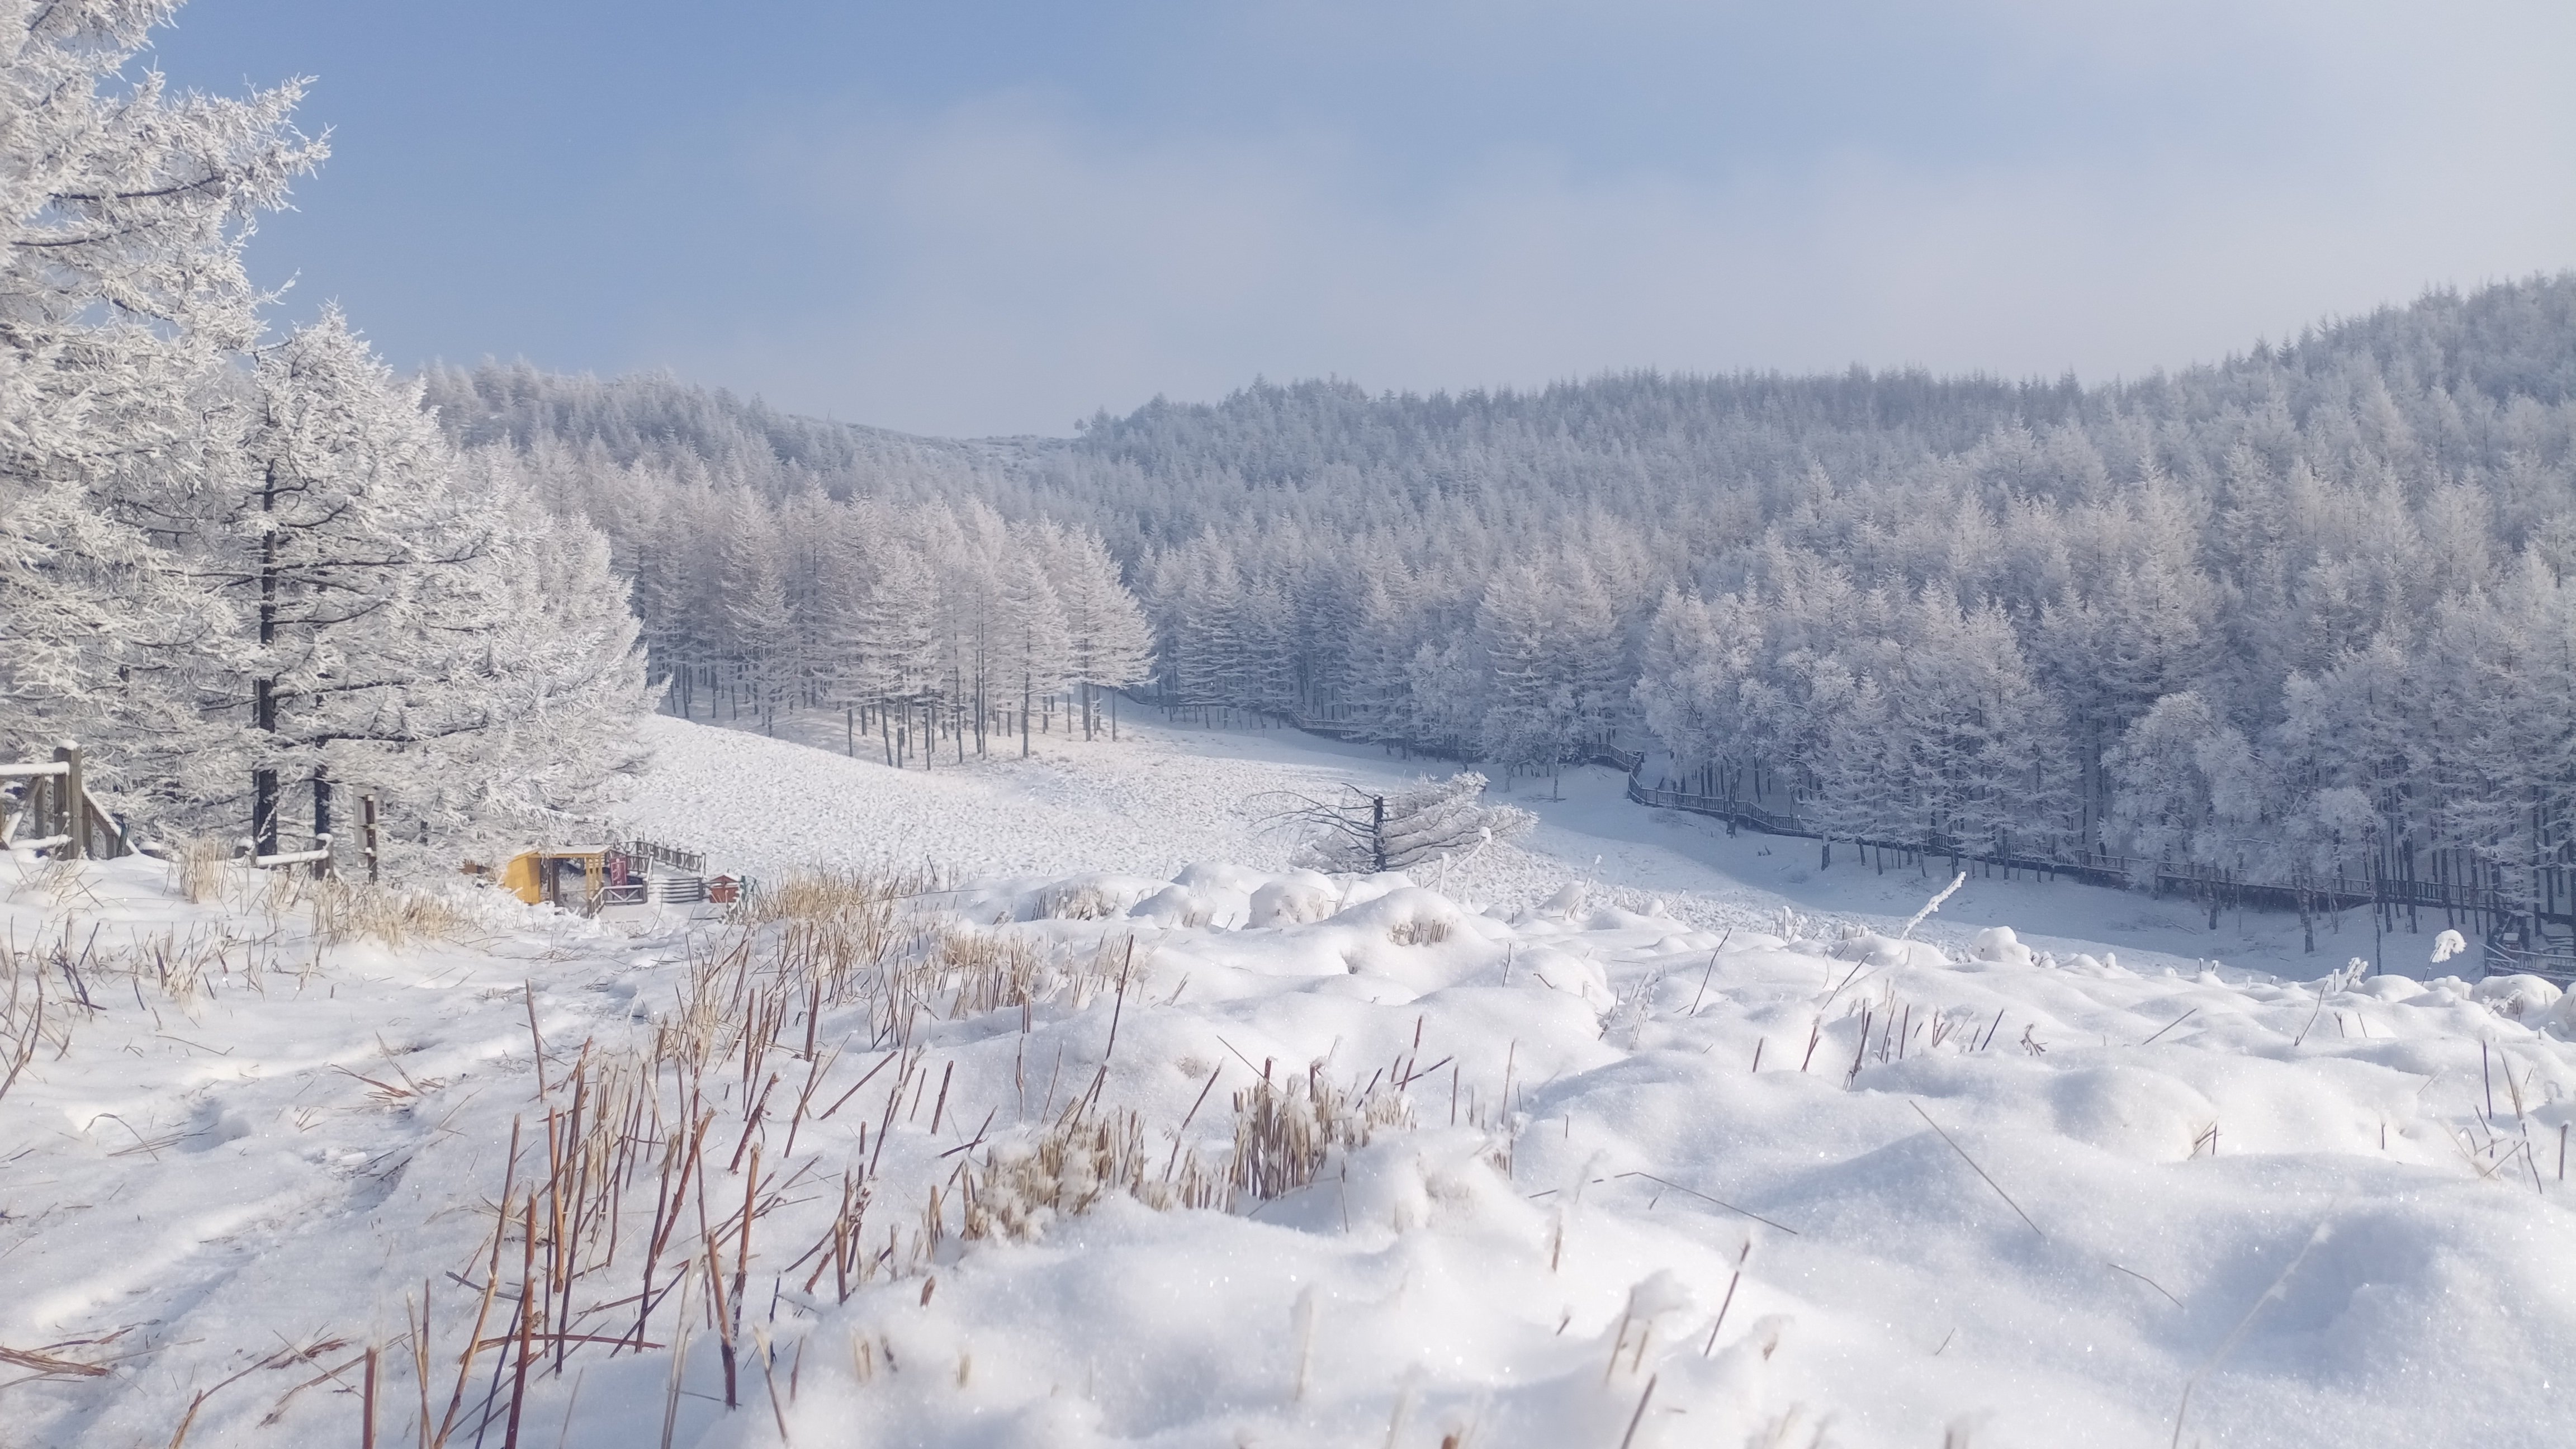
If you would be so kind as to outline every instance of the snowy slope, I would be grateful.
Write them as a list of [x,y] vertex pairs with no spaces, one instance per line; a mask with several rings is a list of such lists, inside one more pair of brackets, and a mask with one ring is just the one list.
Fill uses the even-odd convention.
[[[851,862],[946,858],[988,883],[863,909],[828,891],[765,925],[651,917],[587,923],[471,893],[392,947],[239,878],[192,905],[160,864],[0,865],[1,1055],[47,1002],[27,1065],[0,1101],[0,1346],[25,1379],[0,1389],[0,1445],[356,1443],[372,1343],[380,1442],[416,1444],[423,1345],[432,1436],[537,1445],[1117,1444],[1584,1445],[2548,1444],[2563,1442],[2576,1295],[2559,1154],[2576,1080],[2576,1022],[2544,985],[2333,976],[2305,983],[2069,950],[2046,959],[1944,906],[1945,946],[1908,941],[1729,882],[1690,852],[1587,834],[1567,810],[1523,851],[1457,871],[1446,894],[1403,881],[1290,874],[1232,807],[1255,787],[1372,767],[1297,743],[1168,737],[1018,767],[898,776],[776,742],[671,723],[640,820],[780,879],[800,852]],[[1309,1083],[1367,1104],[1368,1142],[1332,1150],[1304,1184],[1157,1208],[1197,1171],[1222,1181],[1263,1106],[1304,1111]],[[1069,1135],[1107,1133],[1136,1185],[1089,1202]],[[518,1370],[514,1305],[532,1280],[563,1350]],[[728,1412],[722,1337],[706,1307],[708,1253],[741,1320]],[[649,1258],[659,1293],[641,1352],[625,1347]],[[1633,859],[1669,897],[1662,915],[1611,876]],[[481,1347],[458,1368],[487,1286]]]
[[[1453,765],[1400,762],[1376,747],[1347,745],[1290,730],[1202,729],[1127,718],[1118,745],[1037,737],[1033,759],[1016,758],[1016,742],[995,741],[992,759],[889,771],[862,738],[855,758],[844,757],[841,719],[807,714],[780,720],[778,739],[655,716],[647,724],[655,765],[626,811],[636,830],[705,846],[729,867],[769,877],[803,864],[931,863],[986,877],[1117,869],[1165,875],[1193,860],[1218,859],[1271,868],[1285,863],[1292,841],[1259,827],[1258,796],[1280,791],[1328,792],[1342,782],[1386,788]],[[1782,909],[1894,927],[1946,882],[1916,870],[1872,870],[1845,847],[1825,870],[1815,841],[1726,831],[1719,821],[1633,805],[1614,771],[1584,766],[1556,781],[1497,782],[1494,797],[1538,812],[1541,829],[1453,872],[1449,885],[1484,903],[1520,908],[1581,879],[1600,897],[1641,909],[1655,902],[1701,925],[1769,924]],[[2315,956],[2302,954],[2295,917],[2232,911],[2213,932],[2194,905],[2095,886],[1974,876],[1916,934],[1957,945],[1986,925],[2010,925],[2041,949],[2116,953],[2154,967],[2218,963],[2311,976],[2359,956],[2394,974],[2422,975],[2436,933],[2455,923],[2426,916],[2420,934],[2375,942],[2366,913],[2328,922]]]

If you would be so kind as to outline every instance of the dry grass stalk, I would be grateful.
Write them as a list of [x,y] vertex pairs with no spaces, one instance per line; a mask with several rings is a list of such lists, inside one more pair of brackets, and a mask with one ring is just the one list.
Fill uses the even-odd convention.
[[1390,941],[1395,945],[1408,946],[1437,944],[1448,939],[1452,930],[1451,923],[1444,919],[1434,918],[1415,918],[1396,923],[1389,931]]
[[0,1364],[29,1371],[29,1377],[15,1382],[52,1378],[96,1378],[106,1376],[112,1371],[106,1367],[65,1358],[45,1350],[21,1350],[0,1346]]
[[[1246,1194],[1231,1173],[1188,1150],[1184,1137],[1214,1078],[1167,1147],[1134,1112],[1102,1111],[1096,1084],[1023,1142],[980,1152],[997,1114],[960,1097],[974,1077],[949,1062],[936,1074],[916,1036],[926,1023],[1016,1009],[1020,1027],[1125,1001],[1151,966],[1125,932],[1068,951],[1021,930],[964,925],[908,898],[923,879],[848,874],[800,878],[763,895],[719,936],[694,948],[669,1007],[628,1050],[546,1040],[534,991],[528,1000],[536,1100],[518,1127],[484,1231],[458,1277],[478,1302],[441,1323],[424,1294],[398,1348],[377,1358],[374,1415],[415,1400],[419,1449],[518,1443],[544,1379],[581,1370],[583,1353],[672,1352],[675,1384],[685,1333],[672,1314],[697,1298],[720,1342],[728,1402],[741,1403],[741,1353],[759,1342],[759,1275],[813,1292],[829,1273],[836,1296],[938,1263],[948,1242],[1032,1237],[1053,1219],[1123,1196],[1156,1208],[1230,1208]],[[1412,1074],[1409,1056],[1360,1093],[1265,1088],[1238,1101],[1239,1141],[1254,1144],[1243,1175],[1262,1192],[1285,1188],[1327,1153],[1405,1115],[1395,1082]],[[270,908],[312,912],[315,936],[403,939],[459,928],[434,898],[234,871]],[[71,1003],[59,982],[96,983],[98,960],[59,972],[47,958],[0,956],[0,1052],[56,1040]],[[113,966],[188,999],[220,972],[258,978],[269,939],[172,937],[121,955]],[[983,1123],[951,1152],[965,1160],[888,1225],[876,1163],[907,1120],[945,1131],[948,1111]],[[387,1045],[385,1067],[351,1070],[380,1105],[407,1105],[441,1086],[405,1070]],[[785,1246],[759,1224],[788,1203],[809,1204],[837,1166],[841,1191],[793,1212],[796,1238]],[[851,1137],[799,1130],[857,1100],[874,1090]],[[679,1230],[694,1205],[695,1238]]]
[[1239,1197],[1263,1202],[1313,1183],[1334,1153],[1366,1145],[1378,1129],[1410,1125],[1410,1106],[1399,1090],[1378,1091],[1376,1078],[1359,1092],[1346,1092],[1321,1081],[1319,1070],[1311,1069],[1282,1088],[1267,1074],[1250,1089],[1234,1096],[1235,1132],[1228,1182]]
[[8,996],[5,1007],[0,1007],[0,1099],[4,1099],[25,1068],[33,1061],[37,1047],[46,1035],[45,973],[40,966],[32,971],[21,971],[17,953],[0,941],[0,969],[7,973]]

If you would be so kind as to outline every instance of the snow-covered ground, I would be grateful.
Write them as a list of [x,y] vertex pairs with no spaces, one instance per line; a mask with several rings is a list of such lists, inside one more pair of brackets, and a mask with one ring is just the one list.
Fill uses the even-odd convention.
[[[28,1046],[0,1113],[0,1446],[357,1444],[372,1345],[378,1442],[589,1446],[674,1445],[2054,1445],[2563,1444],[2576,1306],[2562,1155],[2576,1083],[2576,1012],[2540,983],[2375,978],[2278,963],[2279,940],[2206,939],[2119,893],[1974,880],[1907,942],[1892,938],[1938,881],[1813,867],[1812,844],[1739,837],[1627,808],[1610,777],[1572,776],[1533,837],[1428,881],[1296,874],[1241,806],[1264,789],[1406,776],[1402,764],[1294,737],[1159,730],[1011,764],[897,773],[784,742],[665,720],[635,824],[762,875],[787,919],[571,918],[468,892],[394,944],[235,875],[192,904],[158,862],[0,866],[0,1074]],[[876,906],[778,888],[802,862],[946,867],[980,883]],[[2019,915],[2048,953],[1989,928]]]
[[[1345,744],[1287,729],[1210,729],[1160,723],[1158,713],[1130,709],[1117,746],[1038,735],[1031,759],[1017,758],[1017,741],[994,741],[992,758],[889,771],[864,737],[846,758],[841,718],[807,713],[782,718],[775,737],[654,717],[654,773],[627,808],[636,829],[708,846],[720,865],[770,877],[806,864],[934,863],[978,876],[1044,875],[1105,868],[1165,875],[1196,859],[1275,867],[1285,863],[1293,840],[1261,825],[1260,797],[1285,790],[1327,794],[1341,782],[1388,788],[1453,765],[1397,760],[1378,747]],[[1825,869],[1817,842],[1746,832],[1730,836],[1720,821],[1630,803],[1620,774],[1597,766],[1570,770],[1558,781],[1497,782],[1493,797],[1537,812],[1543,825],[1529,837],[1454,870],[1447,884],[1482,903],[1518,909],[1580,878],[1603,898],[1642,908],[1660,899],[1671,913],[1702,924],[1770,923],[1779,911],[1900,924],[1945,883],[1935,865],[1879,872],[1843,846]],[[2196,904],[2101,887],[1974,875],[1916,935],[1955,945],[1987,925],[2011,925],[2039,950],[2115,952],[2157,967],[2214,963],[2310,977],[2359,957],[2392,974],[2425,976],[2437,932],[2457,923],[2425,915],[2419,933],[2376,940],[2366,911],[2321,922],[2316,956],[2305,955],[2294,915],[2229,911],[2214,932]]]

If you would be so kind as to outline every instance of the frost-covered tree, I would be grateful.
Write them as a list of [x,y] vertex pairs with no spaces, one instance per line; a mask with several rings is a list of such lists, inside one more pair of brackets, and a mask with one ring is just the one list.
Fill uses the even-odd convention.
[[165,548],[184,499],[232,467],[224,403],[228,358],[258,336],[260,294],[241,269],[240,247],[257,215],[282,204],[288,184],[326,154],[290,125],[301,87],[291,84],[236,100],[171,92],[156,72],[127,70],[172,7],[161,0],[26,0],[0,7],[0,417],[0,753],[18,754],[72,733],[94,745],[94,781],[127,800],[171,795],[200,736],[193,708],[198,673],[230,631],[220,602],[172,568]]
[[1084,738],[1094,738],[1096,691],[1122,689],[1151,678],[1154,633],[1145,613],[1120,580],[1116,564],[1096,533],[1087,529],[1051,530],[1043,536],[1049,582],[1064,612],[1066,655],[1064,679],[1078,689]]
[[[272,345],[260,346],[262,294],[243,276],[239,251],[253,220],[324,153],[290,126],[294,85],[233,101],[179,93],[127,64],[175,7],[146,0],[0,5],[0,348],[0,752],[41,747],[38,734],[82,733],[113,800],[152,812],[151,833],[244,830],[267,852],[290,817],[330,831],[336,790],[348,785],[387,793],[399,841],[445,847],[504,821],[562,826],[594,818],[604,786],[631,763],[642,688],[626,591],[590,525],[546,513],[516,488],[460,493],[459,462],[412,385],[397,384],[335,309]],[[555,448],[511,472],[536,479],[559,508],[601,496],[587,487],[604,459],[565,460]]]
[[1254,804],[1271,826],[1293,830],[1300,838],[1294,860],[1301,866],[1337,873],[1367,873],[1410,868],[1519,838],[1534,826],[1536,817],[1519,808],[1484,804],[1485,776],[1463,771],[1442,779],[1424,779],[1398,792],[1368,791],[1350,785],[1327,797],[1285,792],[1257,797]]
[[230,487],[209,487],[196,496],[205,509],[187,556],[193,572],[226,590],[247,633],[206,703],[214,719],[232,724],[224,749],[201,751],[191,792],[204,804],[238,798],[247,782],[249,831],[262,855],[278,851],[283,781],[312,784],[314,831],[329,831],[334,749],[395,730],[403,693],[447,671],[449,642],[425,603],[436,571],[464,566],[490,547],[490,527],[456,502],[448,489],[449,449],[418,405],[418,389],[399,386],[333,308],[318,321],[259,354],[250,381],[249,423]]
[[418,606],[429,660],[444,658],[443,667],[419,672],[372,734],[348,740],[347,775],[380,785],[401,819],[415,821],[436,845],[520,848],[530,841],[595,839],[608,805],[626,790],[646,758],[636,725],[651,706],[637,624],[605,538],[578,520],[551,517],[526,498],[482,489],[469,477],[455,491],[465,513],[489,522],[488,545],[462,567],[430,570]]
[[[548,515],[516,489],[522,478],[463,467],[418,404],[418,385],[398,383],[334,309],[257,356],[236,485],[199,494],[199,524],[182,555],[191,572],[231,593],[244,636],[204,701],[207,719],[222,729],[192,760],[192,805],[247,822],[260,853],[275,853],[285,819],[309,819],[315,835],[335,829],[335,797],[351,787],[376,792],[414,840],[423,831],[445,848],[528,828],[557,834],[596,819],[611,781],[632,768],[643,684],[627,590],[609,570],[607,543],[589,525]],[[287,794],[310,788],[310,816]]]
[[722,580],[716,623],[720,655],[736,696],[736,715],[746,701],[766,727],[784,706],[795,677],[796,635],[788,601],[783,540],[774,519],[756,496],[735,495],[716,543],[717,577]]
[[[854,680],[859,695],[873,703],[888,764],[901,764],[903,750],[915,742],[914,711],[925,710],[936,697],[941,653],[933,622],[937,586],[929,566],[915,549],[902,543],[888,543],[875,550],[875,568],[856,616],[861,644]],[[927,763],[928,743],[917,746]]]
[[1023,757],[1031,752],[1031,719],[1042,698],[1053,696],[1064,686],[1072,665],[1070,637],[1062,605],[1035,550],[1015,560],[1001,587],[997,652],[999,678],[1015,692]]

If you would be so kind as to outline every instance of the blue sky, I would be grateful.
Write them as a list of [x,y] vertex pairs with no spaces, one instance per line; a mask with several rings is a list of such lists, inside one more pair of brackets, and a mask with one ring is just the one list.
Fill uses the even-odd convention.
[[2576,9],[2562,0],[1906,3],[1684,4],[1640,0],[1234,4],[847,4],[649,0],[194,0],[153,57],[176,82],[219,92],[311,74],[306,129],[333,128],[334,160],[252,244],[260,277],[295,281],[288,316],[337,298],[397,366],[496,355],[600,374],[659,367],[805,411],[926,433],[1064,432],[1093,408],[1218,395],[1257,376],[1343,375],[1376,389],[1535,385],[1610,368],[1835,370],[1853,363],[2103,379],[2212,358],[2331,314],[2576,264]]

